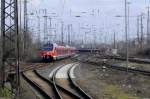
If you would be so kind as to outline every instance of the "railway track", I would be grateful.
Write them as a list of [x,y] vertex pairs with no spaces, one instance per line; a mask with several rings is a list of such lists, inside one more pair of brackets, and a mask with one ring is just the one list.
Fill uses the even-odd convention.
[[134,73],[142,74],[143,75],[150,76],[150,71],[143,70],[130,68],[128,67],[124,67],[116,65],[109,64],[105,63],[104,65],[109,68],[116,69],[117,70],[129,72]]
[[[21,64],[20,67],[20,72],[24,72],[37,69],[41,68],[52,65],[54,64],[50,63],[52,64],[46,63],[36,63],[32,64]],[[14,68],[8,69],[10,68],[6,69],[6,72],[10,72],[10,70],[12,74],[13,72],[14,74],[15,70]]]
[[[148,59],[135,58],[137,57],[133,58],[129,58],[128,60],[131,62],[141,63],[146,64],[150,64],[150,60]],[[122,57],[109,56],[104,58],[110,59],[114,59],[119,60],[126,61],[126,58]]]
[[33,70],[45,67],[46,66],[52,65],[53,64],[41,63],[35,63],[37,64],[24,65],[20,70],[20,72],[25,72],[26,71]]
[[[57,70],[53,73],[52,78],[53,79],[47,79],[37,72],[36,70],[32,71],[27,71],[23,73],[22,74],[25,80],[33,87],[37,90],[40,95],[46,99],[93,99],[83,91],[75,82],[72,78],[71,74],[72,68],[76,65],[72,65],[67,71],[66,73],[67,73],[68,78],[64,80],[63,78],[63,80],[56,77],[58,72],[60,72],[58,71],[64,67],[65,66],[62,66],[56,69]],[[65,81],[63,85],[62,85],[60,81]]]
[[69,77],[68,81],[70,82],[70,86],[71,84],[79,94],[86,99],[92,99],[92,97],[87,94],[76,82],[72,79],[72,75],[71,72],[73,72],[73,68],[76,67],[74,65],[69,69],[68,74],[68,79]]
[[89,95],[84,92],[75,82],[73,79],[72,75],[71,77],[71,71],[74,69],[72,68],[76,65],[72,64],[74,65],[71,65],[68,69],[66,73],[67,77],[68,78],[57,78],[57,73],[63,69],[63,67],[58,68],[53,74],[52,79],[54,85],[54,87],[56,83],[57,84],[61,86],[70,92],[72,93],[70,94],[64,94],[64,92],[62,92],[59,88],[58,89],[56,85],[56,90],[59,95],[61,98],[62,99],[73,99],[71,98],[80,99],[92,99]]
[[36,91],[45,99],[53,99],[53,96],[54,98],[56,94],[55,94],[53,90],[54,90],[52,84],[44,80],[42,80],[44,79],[38,76],[40,75],[37,75],[36,71],[27,71],[29,72],[22,73],[23,77]]
[[150,76],[150,71],[143,70],[139,69],[135,69],[128,67],[129,68],[117,65],[115,65],[107,63],[103,63],[91,62],[87,60],[86,61],[82,60],[83,61],[79,60],[76,60],[79,61],[82,63],[85,63],[93,65],[100,65],[101,64],[107,67],[108,68],[109,68],[122,71],[133,73],[140,74],[148,76]]

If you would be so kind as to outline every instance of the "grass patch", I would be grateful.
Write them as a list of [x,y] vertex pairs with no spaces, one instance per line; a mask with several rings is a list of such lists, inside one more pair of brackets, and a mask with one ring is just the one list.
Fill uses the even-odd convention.
[[150,79],[147,79],[143,81],[143,84],[150,84]]
[[[129,63],[129,66],[132,67],[149,67],[150,65],[149,64],[145,64],[133,63]],[[122,65],[125,65],[125,63],[122,63]]]
[[0,89],[0,98],[3,97],[5,97],[5,99],[10,99],[11,95],[11,91],[9,89],[5,88],[4,89]]
[[131,95],[126,93],[122,90],[120,90],[122,89],[115,85],[105,85],[104,90],[104,94],[108,96],[109,96],[110,99],[142,99],[142,98],[134,96]]
[[150,66],[149,64],[141,64],[135,63],[131,63],[128,65],[137,67],[146,66]]

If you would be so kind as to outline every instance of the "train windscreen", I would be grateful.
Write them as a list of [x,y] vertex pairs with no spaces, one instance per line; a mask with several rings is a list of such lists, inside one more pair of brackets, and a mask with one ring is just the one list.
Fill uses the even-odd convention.
[[41,49],[43,51],[52,51],[53,49],[53,44],[46,46]]

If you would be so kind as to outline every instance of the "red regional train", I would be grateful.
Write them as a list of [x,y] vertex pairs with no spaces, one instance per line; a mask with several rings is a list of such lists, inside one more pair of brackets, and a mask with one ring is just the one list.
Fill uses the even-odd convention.
[[76,51],[76,48],[67,46],[60,46],[56,44],[48,44],[48,45],[42,48],[41,47],[40,54],[40,58],[41,56],[44,61],[51,60],[49,61],[61,59],[67,57],[74,55]]

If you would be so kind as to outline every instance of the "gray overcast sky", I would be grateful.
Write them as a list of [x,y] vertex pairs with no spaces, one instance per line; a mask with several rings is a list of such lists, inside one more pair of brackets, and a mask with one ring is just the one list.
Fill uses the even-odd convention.
[[[78,35],[78,27],[79,23],[81,28],[82,25],[83,27],[88,24],[89,26],[94,25],[96,25],[97,31],[98,32],[102,32],[100,33],[102,34],[98,33],[98,35],[104,35],[108,32],[110,36],[115,30],[118,34],[118,38],[120,39],[124,38],[124,22],[123,18],[117,18],[114,16],[119,15],[124,15],[124,0],[28,0],[28,5],[31,12],[37,10],[46,8],[48,11],[48,13],[56,12],[59,19],[63,20],[65,24],[73,24],[74,30],[74,31],[78,37],[79,33]],[[129,0],[127,1],[131,2],[130,7],[130,15],[132,16],[136,16],[140,14],[142,13],[140,12],[148,13],[145,11],[147,11],[146,7],[150,4],[150,1],[148,0]],[[136,18],[130,18],[130,37],[135,37],[136,35]],[[83,35],[85,31],[86,30],[81,30],[80,33],[81,31],[80,35]],[[79,18],[73,17],[77,15],[78,15],[82,16]],[[144,26],[146,26],[146,17],[144,21]],[[80,13],[82,12],[87,12],[85,13]],[[58,35],[59,33],[61,31],[58,31]],[[92,38],[88,38],[91,39],[92,41]]]

